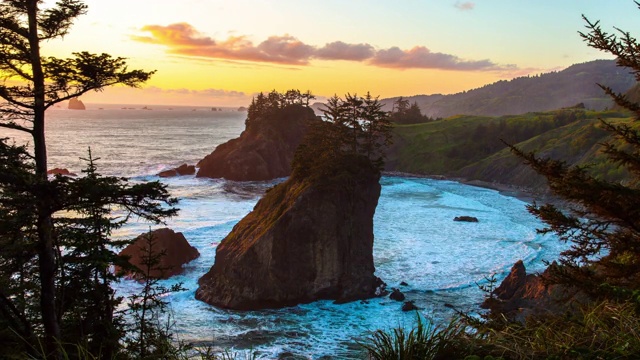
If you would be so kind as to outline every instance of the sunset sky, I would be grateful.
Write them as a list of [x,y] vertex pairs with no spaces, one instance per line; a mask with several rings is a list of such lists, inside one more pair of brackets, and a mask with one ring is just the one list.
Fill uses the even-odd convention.
[[87,0],[88,14],[80,17],[64,40],[46,43],[43,53],[64,58],[75,51],[103,52],[128,58],[130,67],[158,71],[142,90],[114,88],[84,96],[83,101],[90,103],[120,103],[225,106],[247,105],[253,95],[261,91],[296,89],[309,90],[321,98],[337,94],[370,92],[381,97],[439,93],[453,93],[477,87],[502,79],[563,69],[571,64],[610,57],[586,46],[577,32],[585,29],[581,14],[599,21],[608,32],[615,25],[640,37],[640,12],[632,0],[487,0],[467,1],[445,0],[335,0],[315,1],[297,0]]

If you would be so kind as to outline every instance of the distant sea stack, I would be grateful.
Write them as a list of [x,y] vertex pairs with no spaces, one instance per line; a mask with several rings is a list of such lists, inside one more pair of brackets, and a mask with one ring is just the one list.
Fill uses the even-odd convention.
[[217,248],[215,263],[207,274],[200,278],[196,298],[219,307],[243,310],[284,307],[324,299],[332,299],[339,303],[373,297],[383,282],[374,275],[373,250],[373,218],[380,193],[380,172],[369,161],[343,162],[338,170],[312,179],[295,176],[269,190],[250,213],[238,223]]
[[82,101],[78,98],[76,97],[70,99],[68,105],[68,109],[75,110],[86,110],[86,108]]
[[245,129],[239,137],[220,145],[210,154],[198,162],[197,166],[199,170],[196,177],[222,178],[237,181],[258,181],[269,180],[290,175],[291,171],[291,162],[295,151],[313,121],[318,121],[312,109],[303,105],[293,104],[282,108],[256,114],[249,111]]

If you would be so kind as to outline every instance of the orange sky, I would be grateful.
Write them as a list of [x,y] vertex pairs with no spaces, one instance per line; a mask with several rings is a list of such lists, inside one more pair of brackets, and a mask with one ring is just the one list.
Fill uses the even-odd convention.
[[633,32],[639,28],[636,15],[640,15],[633,1],[562,0],[483,1],[415,0],[360,0],[315,2],[302,0],[184,0],[179,2],[160,0],[88,0],[89,12],[77,20],[70,33],[61,41],[48,42],[44,47],[45,54],[63,57],[74,51],[104,52],[129,58],[130,67],[158,71],[143,89],[113,88],[83,96],[87,103],[119,103],[224,106],[247,105],[253,95],[261,91],[296,89],[310,90],[321,98],[336,94],[369,92],[384,97],[404,95],[459,92],[499,80],[560,69],[575,63],[607,57],[585,45],[577,33],[585,27],[580,14],[603,21],[603,27],[610,29],[614,25]]

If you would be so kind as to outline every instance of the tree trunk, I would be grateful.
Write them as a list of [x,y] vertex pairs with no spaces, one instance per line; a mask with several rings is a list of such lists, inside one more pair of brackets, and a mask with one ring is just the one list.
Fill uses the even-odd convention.
[[[50,208],[50,200],[47,191],[40,191],[37,208],[38,216],[37,224],[38,240],[39,269],[41,292],[40,305],[45,334],[45,344],[48,358],[57,359],[59,355],[57,343],[60,339],[60,328],[56,310],[55,293],[55,254],[53,244],[53,226]],[[33,125],[34,155],[36,167],[36,175],[43,186],[48,184],[47,173],[47,158],[45,136],[45,94],[44,75],[41,62],[37,19],[38,5],[38,0],[28,0],[27,8],[29,27],[29,42],[31,57],[34,92],[34,114]]]

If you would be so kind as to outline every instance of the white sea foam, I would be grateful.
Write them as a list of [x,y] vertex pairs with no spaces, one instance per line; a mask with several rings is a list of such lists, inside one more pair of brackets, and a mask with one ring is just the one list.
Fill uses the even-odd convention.
[[[222,142],[239,135],[243,128],[243,113],[191,111],[140,111],[115,109],[100,111],[52,111],[48,125],[50,165],[80,172],[87,146],[91,146],[102,174],[134,177],[131,181],[160,180],[168,184],[173,195],[181,199],[179,216],[169,220],[167,225],[177,231],[183,232],[188,241],[200,251],[201,257],[188,264],[183,274],[162,282],[167,285],[183,282],[188,291],[170,294],[167,298],[175,315],[179,338],[189,341],[211,343],[222,349],[254,349],[267,359],[289,351],[312,359],[327,355],[340,358],[359,357],[357,342],[376,329],[413,325],[416,314],[401,312],[400,303],[384,298],[339,305],[324,301],[276,310],[238,312],[215,308],[194,299],[198,278],[208,271],[215,260],[215,248],[239,220],[251,210],[263,192],[275,183],[243,183],[197,178],[191,175],[159,180],[155,175],[158,171],[187,162],[193,164]],[[542,270],[542,260],[554,260],[563,246],[556,239],[535,233],[541,224],[526,211],[525,203],[492,190],[462,185],[456,182],[414,178],[382,177],[382,192],[376,212],[374,255],[376,274],[392,287],[398,287],[422,309],[421,313],[437,322],[445,321],[453,312],[444,304],[451,304],[462,310],[476,310],[483,297],[476,285],[494,272],[500,278],[505,277],[514,262],[522,258],[530,271]],[[115,235],[132,238],[149,229],[149,223],[131,223]],[[125,280],[117,285],[118,293],[125,295],[140,291],[140,285],[133,281]],[[479,223],[454,222],[453,217],[463,215],[478,217]],[[409,286],[399,286],[404,280]]]

